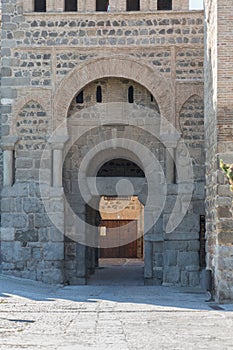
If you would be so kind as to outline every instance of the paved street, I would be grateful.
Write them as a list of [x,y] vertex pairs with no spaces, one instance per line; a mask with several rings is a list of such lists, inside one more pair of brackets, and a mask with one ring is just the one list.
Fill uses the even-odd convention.
[[45,285],[41,283],[0,276],[0,350],[28,349],[65,350],[113,350],[148,350],[167,349],[171,350],[180,349],[196,350],[203,349],[220,350],[233,349],[233,305],[220,305],[204,302],[207,296],[199,291],[168,287],[133,285],[132,281],[123,285],[95,285],[81,286],[69,286],[65,287]]

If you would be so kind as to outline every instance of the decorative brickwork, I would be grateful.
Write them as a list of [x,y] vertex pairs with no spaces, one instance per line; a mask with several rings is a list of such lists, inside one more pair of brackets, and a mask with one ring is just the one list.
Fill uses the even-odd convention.
[[49,122],[46,113],[43,109],[40,104],[35,101],[30,101],[23,107],[18,116],[17,121],[17,132],[19,136],[19,141],[17,145],[18,149],[42,149],[44,148],[48,130],[48,124]]

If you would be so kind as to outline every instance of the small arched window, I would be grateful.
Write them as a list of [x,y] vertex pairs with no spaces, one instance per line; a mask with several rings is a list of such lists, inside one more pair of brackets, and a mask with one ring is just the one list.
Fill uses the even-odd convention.
[[76,12],[77,12],[77,0],[65,0],[65,11]]
[[130,103],[134,103],[134,87],[132,86],[131,85],[128,89],[128,102]]
[[83,89],[76,97],[76,103],[78,104],[82,104],[84,102]]
[[158,0],[157,5],[157,9],[160,10],[172,10],[172,0]]
[[98,86],[96,92],[96,102],[98,103],[102,103],[102,90],[101,86]]
[[96,11],[101,11],[103,12],[108,11],[109,4],[109,0],[96,0]]
[[152,94],[150,94],[151,102],[155,101],[154,100],[154,98]]
[[139,11],[140,9],[140,0],[127,0],[127,5],[126,7],[127,11]]
[[34,0],[34,11],[37,12],[46,12],[46,0]]

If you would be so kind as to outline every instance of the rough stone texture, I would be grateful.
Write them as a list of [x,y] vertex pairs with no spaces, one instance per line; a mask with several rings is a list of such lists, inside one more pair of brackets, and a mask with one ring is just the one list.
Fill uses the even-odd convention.
[[[220,170],[219,164],[220,158],[228,163],[232,163],[233,156],[232,139],[232,73],[230,67],[230,58],[232,54],[232,47],[230,43],[230,33],[232,29],[232,24],[229,18],[229,12],[232,8],[231,3],[226,5],[221,1],[206,1],[206,46],[205,55],[206,65],[205,94],[206,114],[205,112],[206,127],[207,157],[208,161],[206,172],[207,187],[206,194],[207,222],[207,239],[208,257],[207,262],[208,266],[213,272],[215,295],[218,300],[229,300],[233,299],[231,264],[229,264],[229,256],[232,255],[232,229],[233,225],[232,214],[232,196],[230,192],[229,186]],[[216,29],[216,23],[218,23],[218,27]]]
[[[163,210],[156,224],[145,236],[145,276],[148,283],[180,284],[193,286],[199,284],[199,245],[200,215],[204,215],[204,184],[205,180],[203,83],[204,41],[204,17],[202,11],[188,11],[188,1],[174,1],[173,11],[156,11],[151,2],[145,0],[141,2],[141,11],[126,13],[122,0],[111,4],[113,11],[106,13],[96,13],[92,1],[79,2],[78,13],[64,13],[60,1],[49,2],[46,13],[32,14],[32,1],[3,0],[2,63],[2,115],[1,132],[4,137],[15,135],[19,139],[12,145],[7,137],[3,141],[3,149],[13,152],[13,177],[12,186],[4,186],[2,193],[2,245],[1,250],[2,272],[53,283],[59,282],[84,283],[93,265],[93,249],[77,244],[77,235],[84,236],[89,233],[80,225],[77,232],[73,232],[73,214],[68,211],[64,200],[68,198],[75,213],[95,226],[98,220],[98,210],[89,213],[84,200],[81,196],[78,181],[78,172],[84,159],[88,159],[91,166],[87,173],[94,177],[100,167],[121,149],[116,144],[121,139],[126,138],[121,155],[133,160],[141,157],[141,164],[145,159],[136,144],[129,150],[128,140],[136,141],[150,151],[159,160],[161,168],[157,172],[158,182],[163,183],[163,173],[172,183],[167,184],[167,195]],[[166,233],[165,229],[180,189],[179,176],[170,168],[174,168],[166,148],[176,153],[176,144],[165,145],[162,140],[149,134],[152,128],[159,137],[161,125],[156,122],[156,113],[169,120],[181,134],[190,154],[194,172],[194,185],[193,196],[183,220],[172,233]],[[231,220],[231,203],[226,184],[221,180],[218,212],[224,219],[225,228]],[[207,159],[214,160],[214,142],[211,137],[215,122],[210,113],[206,128],[209,151]],[[180,214],[186,208],[189,184],[183,184],[182,191],[183,196],[178,201],[176,209]],[[215,260],[214,244],[210,243],[214,233],[213,228],[209,235],[208,252],[210,259]],[[208,192],[218,190],[208,184],[207,202],[214,212],[213,196]],[[230,140],[226,145],[222,128],[219,134],[219,147],[230,147]],[[102,104],[96,102],[96,86],[102,87]],[[134,87],[134,104],[128,103],[128,88]],[[104,153],[96,148],[99,143],[109,141],[108,148]],[[146,197],[146,186],[142,188],[138,198],[143,203]],[[84,94],[84,103],[77,103],[76,97],[82,90]],[[160,207],[155,196],[151,210]],[[210,185],[211,170],[209,166],[206,174]],[[103,115],[107,115],[111,123],[106,125]],[[212,90],[207,88],[210,105]],[[65,134],[70,137],[67,149],[64,145],[67,140]],[[61,186],[63,159],[63,180],[64,194]],[[140,118],[140,114],[146,110],[146,117]],[[113,187],[112,182],[108,189],[110,195]],[[53,135],[52,131],[62,125]],[[224,243],[228,236],[221,237]],[[147,158],[147,171],[150,165]],[[90,151],[94,155],[89,159]],[[229,148],[223,151],[232,152]]]

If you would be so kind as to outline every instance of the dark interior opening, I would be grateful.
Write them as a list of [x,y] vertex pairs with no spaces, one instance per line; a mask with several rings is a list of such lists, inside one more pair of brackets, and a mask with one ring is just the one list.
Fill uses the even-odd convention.
[[107,11],[108,9],[109,4],[109,0],[96,0],[96,11]]
[[172,0],[158,0],[157,7],[158,10],[172,10]]
[[133,86],[130,86],[128,89],[128,102],[130,103],[134,103],[134,90]]
[[76,103],[81,104],[85,101],[84,100],[83,89],[76,97]]
[[76,12],[77,12],[77,0],[65,0],[65,11]]
[[46,12],[46,0],[35,0],[34,5],[34,11],[37,12]]
[[96,92],[96,102],[98,103],[102,103],[102,90],[101,86],[98,86]]
[[126,6],[127,11],[139,11],[140,9],[140,0],[127,0],[127,8]]
[[129,160],[120,158],[116,158],[109,161],[104,164],[99,170],[97,174],[97,177],[145,177],[145,175],[143,171],[138,165],[133,162]]

